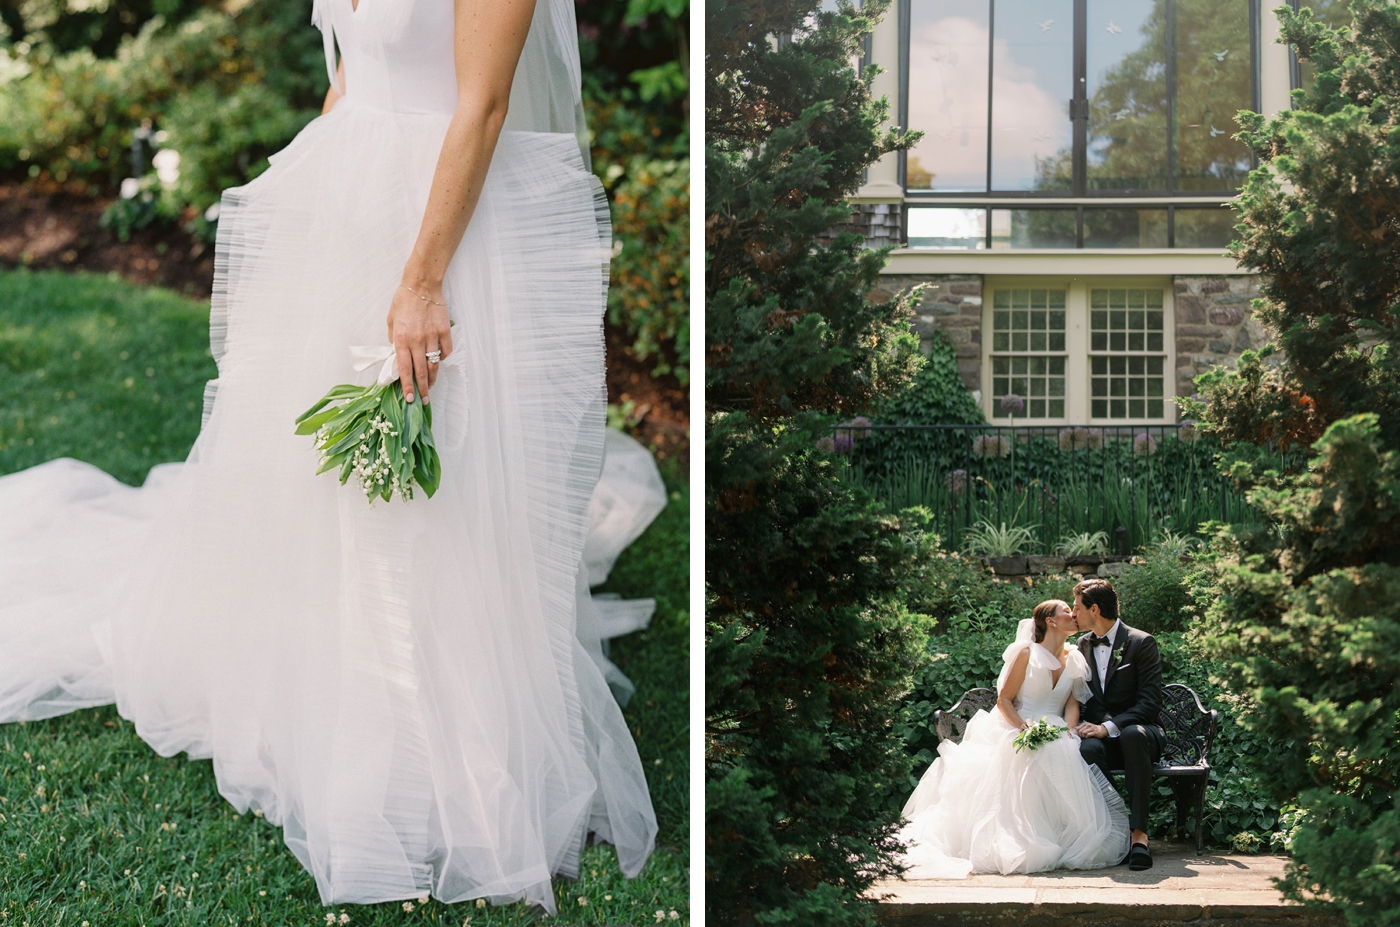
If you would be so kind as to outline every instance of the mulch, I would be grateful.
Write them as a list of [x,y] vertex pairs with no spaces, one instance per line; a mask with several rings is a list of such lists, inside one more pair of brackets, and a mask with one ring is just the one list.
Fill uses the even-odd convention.
[[[128,242],[120,242],[112,232],[100,226],[100,218],[110,199],[89,197],[78,188],[50,183],[0,183],[0,267],[28,266],[33,268],[113,272],[136,284],[162,286],[202,300],[209,297],[213,274],[213,249],[176,227],[156,224],[133,233]],[[655,362],[634,357],[629,336],[619,326],[606,325],[608,402],[622,406],[632,402],[630,433],[653,450],[659,460],[674,460],[682,479],[689,468],[689,394],[673,375],[654,375]]]

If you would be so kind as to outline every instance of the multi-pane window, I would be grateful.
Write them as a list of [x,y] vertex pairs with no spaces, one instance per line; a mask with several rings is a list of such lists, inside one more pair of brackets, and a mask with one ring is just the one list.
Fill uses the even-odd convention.
[[[907,126],[925,135],[906,155],[905,188],[933,193],[1038,192],[1049,195],[1146,192],[1169,193],[1232,192],[1241,185],[1252,161],[1248,148],[1236,139],[1235,112],[1256,109],[1257,0],[909,0],[904,33],[907,42],[904,102]],[[1323,4],[1337,0],[1303,0]]]
[[1162,418],[1165,411],[1165,363],[1163,290],[1150,288],[1095,288],[1090,290],[1090,411],[1093,418],[1123,419]]
[[[993,395],[999,398],[1009,394],[1020,396],[1025,401],[1024,418],[1061,418],[1065,417],[1066,363],[1066,290],[1050,288],[997,288],[993,290],[992,372]],[[1006,417],[998,401],[993,407],[993,416]]]

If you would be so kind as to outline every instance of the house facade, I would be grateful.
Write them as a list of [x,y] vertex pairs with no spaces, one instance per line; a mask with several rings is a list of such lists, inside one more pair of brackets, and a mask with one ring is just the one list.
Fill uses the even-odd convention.
[[[926,285],[915,326],[925,342],[942,328],[957,346],[961,376],[991,422],[1006,421],[997,400],[1008,392],[1027,400],[1017,424],[1170,424],[1178,419],[1171,396],[1191,394],[1195,375],[1266,342],[1267,334],[1249,312],[1260,282],[1226,254],[1236,218],[1229,206],[1254,164],[1249,149],[1234,138],[1240,109],[1273,114],[1290,105],[1290,92],[1312,78],[1279,37],[1278,20],[1260,0],[900,0],[867,41],[867,60],[882,67],[873,92],[888,99],[900,125],[924,133],[915,147],[874,164],[854,197],[853,226],[873,246],[895,245],[881,283],[890,293],[917,283]],[[1300,0],[1336,26],[1349,14],[1340,0]]]

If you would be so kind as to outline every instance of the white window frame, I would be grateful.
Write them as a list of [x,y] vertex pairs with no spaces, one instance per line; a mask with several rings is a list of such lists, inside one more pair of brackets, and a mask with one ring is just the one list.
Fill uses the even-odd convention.
[[[1011,420],[999,411],[1000,396],[992,395],[992,346],[994,293],[997,288],[1062,288],[1066,290],[1066,417],[1037,419],[1017,417],[1014,424],[1028,426],[1172,424],[1176,419],[1176,406],[1170,400],[1175,394],[1176,343],[1173,277],[1156,275],[1070,276],[986,275],[983,284],[981,354],[981,388],[983,412],[989,422],[999,425],[1011,425]],[[1161,418],[1125,419],[1093,418],[1090,414],[1090,378],[1089,297],[1091,288],[1156,288],[1163,290],[1164,382],[1164,414]]]

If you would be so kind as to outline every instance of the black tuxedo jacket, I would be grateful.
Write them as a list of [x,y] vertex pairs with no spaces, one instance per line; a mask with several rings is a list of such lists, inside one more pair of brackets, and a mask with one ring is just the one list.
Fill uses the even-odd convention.
[[1081,636],[1077,644],[1089,667],[1090,698],[1081,711],[1081,720],[1099,724],[1109,717],[1120,730],[1131,724],[1141,724],[1160,728],[1160,713],[1163,689],[1160,651],[1153,635],[1130,627],[1120,621],[1112,647],[1112,654],[1104,679],[1100,680],[1088,633]]

